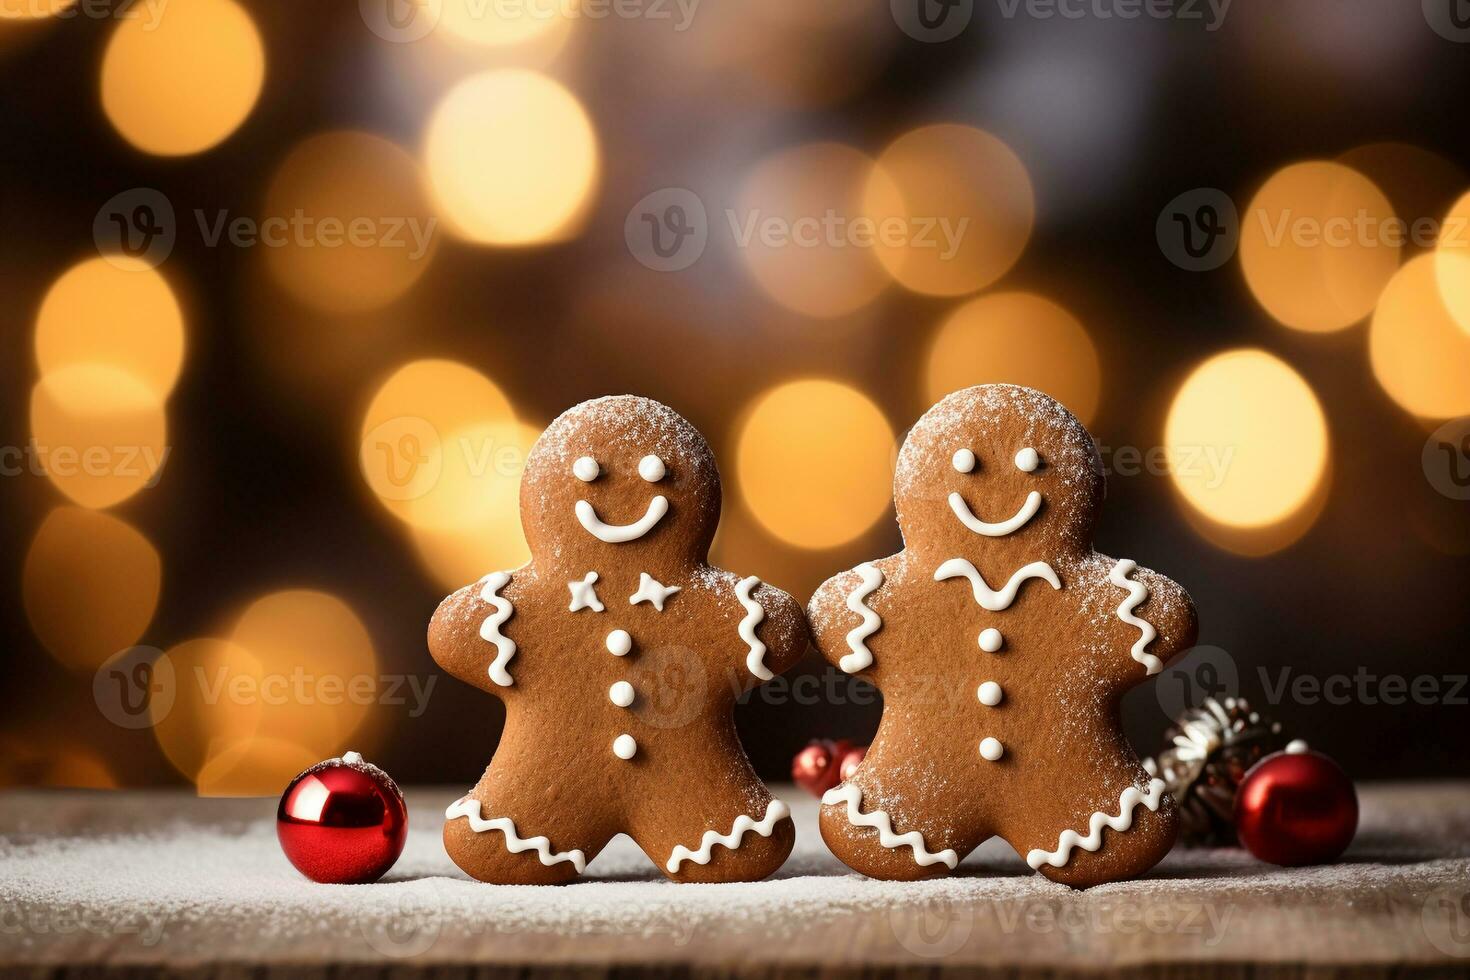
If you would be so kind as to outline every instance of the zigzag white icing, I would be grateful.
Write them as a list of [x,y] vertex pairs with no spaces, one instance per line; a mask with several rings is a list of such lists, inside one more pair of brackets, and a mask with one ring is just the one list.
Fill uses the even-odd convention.
[[498,595],[498,591],[511,581],[507,572],[495,572],[485,577],[480,597],[484,601],[493,605],[495,610],[481,625],[480,634],[483,639],[496,645],[497,655],[488,668],[489,677],[497,684],[504,687],[513,686],[513,679],[505,668],[517,651],[516,643],[500,633],[500,626],[512,615],[513,606],[510,601]]
[[958,864],[958,856],[952,848],[936,853],[929,851],[921,834],[917,831],[911,831],[901,835],[894,832],[888,814],[880,808],[864,815],[860,810],[862,790],[853,783],[845,783],[826,792],[821,799],[824,806],[846,802],[846,817],[852,825],[876,828],[879,834],[879,842],[883,847],[891,849],[907,846],[912,849],[916,863],[925,867],[938,863],[943,863],[953,870]]
[[1120,559],[1109,574],[1109,583],[1127,590],[1129,594],[1118,608],[1117,613],[1120,620],[1139,629],[1141,635],[1131,648],[1131,655],[1134,660],[1146,667],[1146,674],[1151,675],[1160,671],[1164,665],[1159,658],[1146,652],[1146,648],[1157,636],[1157,631],[1150,623],[1135,615],[1134,611],[1137,606],[1149,598],[1149,590],[1143,583],[1130,578],[1138,566],[1132,559]]
[[1102,845],[1102,833],[1105,826],[1118,833],[1131,828],[1134,811],[1141,802],[1151,811],[1157,811],[1165,786],[1163,779],[1150,779],[1148,793],[1140,792],[1136,786],[1128,786],[1120,795],[1118,816],[1111,816],[1101,811],[1093,813],[1089,819],[1089,833],[1085,838],[1069,828],[1060,833],[1057,850],[1050,852],[1035,848],[1027,853],[1026,861],[1031,868],[1038,869],[1045,865],[1060,867],[1066,864],[1074,848],[1079,847],[1089,852],[1096,852]]
[[670,874],[677,873],[682,862],[688,860],[701,865],[708,864],[712,858],[712,848],[716,843],[732,849],[739,847],[746,832],[754,831],[763,837],[769,837],[773,832],[776,824],[790,815],[789,807],[782,801],[773,799],[768,805],[764,818],[758,822],[746,815],[740,815],[735,819],[730,833],[722,835],[712,830],[704,832],[699,849],[693,852],[681,844],[673,849],[666,866]]
[[1061,589],[1061,584],[1055,572],[1049,564],[1043,561],[1032,562],[1015,572],[1004,587],[998,591],[992,590],[971,562],[962,558],[952,558],[942,563],[934,574],[935,582],[962,576],[970,581],[975,599],[982,608],[993,612],[1005,610],[1012,604],[1022,583],[1028,579],[1037,578],[1045,580],[1055,589]]
[[765,645],[755,634],[755,627],[765,620],[764,608],[750,596],[753,588],[761,584],[758,577],[750,576],[741,580],[736,587],[737,598],[746,611],[746,615],[740,623],[738,629],[741,639],[748,644],[749,650],[746,660],[747,669],[762,681],[769,681],[775,676],[764,664],[763,659],[767,649]]
[[861,671],[872,664],[874,658],[865,641],[882,626],[882,619],[877,613],[866,605],[865,601],[885,580],[881,570],[871,563],[865,563],[856,568],[862,582],[846,597],[846,608],[862,617],[862,623],[846,635],[846,642],[852,652],[839,660],[840,669],[850,674]]
[[467,818],[471,829],[476,833],[499,831],[504,834],[506,847],[511,853],[520,853],[529,850],[534,850],[542,864],[548,867],[560,862],[570,862],[579,874],[585,870],[586,862],[584,852],[579,849],[563,852],[553,852],[548,837],[540,836],[524,839],[519,836],[512,820],[505,817],[486,819],[481,816],[481,806],[478,800],[465,796],[448,807],[445,814],[446,819]]

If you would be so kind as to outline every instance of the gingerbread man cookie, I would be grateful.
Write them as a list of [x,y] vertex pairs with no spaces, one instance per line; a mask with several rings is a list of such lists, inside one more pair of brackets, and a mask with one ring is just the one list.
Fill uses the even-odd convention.
[[821,585],[808,608],[818,648],[839,669],[871,680],[885,697],[877,736],[854,777],[824,795],[820,826],[829,848],[850,867],[876,878],[911,879],[949,873],[980,842],[999,834],[1046,877],[1078,887],[1135,876],[1153,866],[1171,847],[1176,833],[1176,805],[1143,767],[1121,732],[1119,697],[1195,642],[1194,606],[1182,587],[1154,572],[1095,552],[1091,542],[1105,487],[1095,445],[1083,426],[1055,400],[1032,389],[989,384],[953,393],[923,415],[902,444],[895,480],[895,503],[905,550],[840,574]]
[[713,456],[699,431],[672,410],[650,399],[619,395],[582,403],[559,416],[533,445],[521,484],[521,517],[532,558],[522,569],[493,573],[445,598],[428,627],[429,646],[436,663],[453,675],[500,698],[506,706],[505,732],[479,784],[447,810],[443,841],[454,862],[476,879],[504,883],[557,883],[578,875],[615,833],[627,832],[667,876],[678,881],[743,881],[764,878],[783,864],[795,841],[788,808],[761,784],[742,749],[732,718],[735,698],[792,666],[810,644],[800,603],[778,589],[706,563],[721,504],[720,480]]

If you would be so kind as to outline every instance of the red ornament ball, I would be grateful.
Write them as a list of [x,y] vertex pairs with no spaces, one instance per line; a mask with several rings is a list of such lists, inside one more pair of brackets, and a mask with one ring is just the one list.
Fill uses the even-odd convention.
[[408,815],[402,793],[385,771],[365,762],[357,752],[347,752],[340,758],[319,763],[295,777],[282,795],[277,816],[277,836],[288,859],[305,877],[320,883],[354,884],[374,882],[392,867],[405,845]]
[[852,778],[864,759],[867,751],[867,747],[860,746],[849,749],[840,759],[838,766],[839,782],[844,782]]
[[1240,842],[1257,858],[1281,866],[1296,866],[1327,863],[1341,855],[1354,837],[1358,820],[1358,804],[1353,782],[1337,764],[1324,754],[1310,751],[1284,751],[1267,756],[1248,771],[1238,789],[1235,810],[1235,825]]
[[792,761],[792,780],[813,795],[820,796],[840,781],[840,767],[842,759],[852,748],[849,740],[814,739],[797,754]]

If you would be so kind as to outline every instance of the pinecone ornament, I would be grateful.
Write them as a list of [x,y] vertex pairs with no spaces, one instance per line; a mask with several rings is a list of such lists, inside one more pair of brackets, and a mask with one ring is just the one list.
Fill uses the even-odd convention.
[[1244,698],[1207,699],[1201,706],[1185,710],[1164,734],[1169,747],[1157,756],[1143,761],[1147,770],[1165,781],[1166,787],[1178,804],[1180,813],[1180,842],[1189,845],[1236,845],[1237,839],[1234,818],[1236,792],[1249,768],[1267,755],[1280,750],[1304,751],[1307,745],[1299,740],[1287,742],[1280,723],[1262,718]]

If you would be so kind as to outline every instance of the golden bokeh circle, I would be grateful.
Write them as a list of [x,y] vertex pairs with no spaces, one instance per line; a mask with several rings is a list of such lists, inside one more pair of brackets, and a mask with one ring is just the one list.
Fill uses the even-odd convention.
[[342,744],[366,721],[380,694],[376,652],[366,627],[346,602],[326,592],[299,589],[274,592],[258,598],[244,610],[227,639],[248,653],[255,663],[243,662],[246,672],[231,676],[241,678],[230,696],[239,704],[259,704],[259,732],[307,749],[318,759],[337,754]]
[[1330,451],[1328,428],[1324,412],[1313,390],[1295,370],[1275,356],[1259,349],[1239,349],[1215,355],[1196,367],[1179,388],[1168,411],[1164,439],[1172,483],[1189,508],[1211,521],[1232,528],[1262,528],[1286,522],[1312,502],[1328,471]]
[[805,143],[776,153],[759,162],[744,181],[735,218],[739,222],[740,254],[749,272],[766,295],[789,310],[815,317],[834,317],[849,313],[871,302],[890,282],[875,254],[875,233],[871,218],[863,213],[863,192],[873,169],[873,160],[843,143]]
[[117,503],[154,484],[167,457],[167,427],[162,397],[134,374],[103,364],[70,364],[43,376],[32,389],[30,404],[33,461],[66,496],[85,507],[104,508]]
[[957,308],[942,322],[930,345],[923,384],[928,403],[936,403],[948,393],[981,383],[1008,383],[1034,388],[1057,398],[1086,425],[1093,419],[1100,400],[1101,376],[1098,354],[1085,328],[1071,313],[1049,299],[1032,293],[1010,292],[980,296]]
[[1382,289],[1398,266],[1405,233],[1384,193],[1365,176],[1339,162],[1313,161],[1289,165],[1271,176],[1257,192],[1241,217],[1240,264],[1250,291],[1271,316],[1287,327],[1308,332],[1328,332],[1345,328],[1369,316]]
[[[370,490],[395,517],[417,527],[447,531],[477,522],[487,505],[476,499],[476,486],[496,486],[497,475],[491,463],[497,446],[516,445],[517,434],[496,430],[500,426],[513,426],[516,415],[507,397],[493,381],[474,369],[454,361],[427,358],[400,366],[376,391],[364,415],[359,434],[359,467]],[[491,430],[480,434],[490,441],[488,447],[475,436],[483,426]]]
[[103,108],[116,129],[139,150],[159,155],[185,155],[201,152],[221,142],[239,127],[257,102],[265,77],[265,56],[261,37],[249,13],[233,0],[190,0],[169,5],[166,17],[121,19],[107,46],[102,65],[101,89]]
[[876,249],[876,255],[895,280],[912,291],[930,295],[953,296],[976,291],[996,281],[1016,263],[1029,239],[1035,219],[1034,191],[1024,164],[1003,141],[982,130],[952,123],[919,127],[897,138],[880,155],[865,188],[863,211],[877,222],[898,220],[908,231],[897,244],[885,238]]
[[1437,271],[1438,255],[1429,252],[1405,263],[1383,291],[1369,329],[1370,360],[1377,382],[1403,409],[1422,419],[1444,419],[1470,413],[1470,332],[1461,329],[1445,304]]
[[1445,309],[1463,331],[1470,335],[1470,192],[1455,203],[1441,224],[1441,236],[1435,252],[1435,266],[1437,285]]
[[256,735],[260,728],[264,705],[253,692],[259,691],[263,675],[260,661],[241,646],[223,639],[205,637],[185,641],[165,651],[173,669],[175,693],[166,712],[150,718],[153,733],[161,751],[175,769],[193,782],[212,756],[218,753],[221,746]]
[[517,0],[514,4],[489,0],[439,0],[438,25],[455,39],[490,48],[504,48],[525,44],[569,31],[573,19],[560,9],[564,0]]
[[736,434],[736,469],[739,491],[746,507],[765,528],[781,540],[805,549],[832,548],[861,536],[887,510],[891,500],[895,435],[882,410],[858,389],[836,381],[814,378],[785,382],[759,395],[746,409]]
[[94,670],[118,652],[136,644],[156,611],[160,593],[162,568],[159,553],[141,532],[117,517],[72,505],[54,508],[40,524],[26,556],[23,573],[23,601],[32,628],[41,643],[59,662],[74,670]]
[[221,744],[210,756],[195,778],[197,794],[202,797],[275,797],[299,774],[327,757],[338,757],[339,750],[330,750],[324,753],[282,737],[257,735]]
[[451,433],[446,443],[454,449],[445,455],[443,498],[432,505],[436,512],[460,515],[450,528],[424,523],[408,525],[419,558],[439,585],[454,589],[491,571],[517,568],[530,558],[521,525],[519,499],[520,483],[529,451],[539,434],[538,429],[509,419],[471,424]]
[[431,194],[438,211],[453,232],[472,243],[520,247],[569,237],[584,216],[599,173],[599,148],[592,122],[576,97],[555,80],[529,69],[513,68],[483,72],[461,81],[442,98],[428,122],[424,147],[424,162]]
[[273,177],[266,196],[266,221],[288,224],[293,230],[281,233],[279,244],[265,249],[266,264],[273,277],[297,300],[313,308],[332,313],[359,313],[380,308],[405,294],[427,270],[437,250],[437,221],[427,200],[416,159],[388,139],[364,132],[336,131],[309,137],[291,150]]
[[184,318],[173,292],[163,276],[140,260],[112,256],[87,260],[71,267],[55,281],[43,299],[36,321],[35,346],[38,364],[43,375],[69,366],[91,362],[114,366],[130,373],[164,398],[177,381],[184,354],[185,340]]

